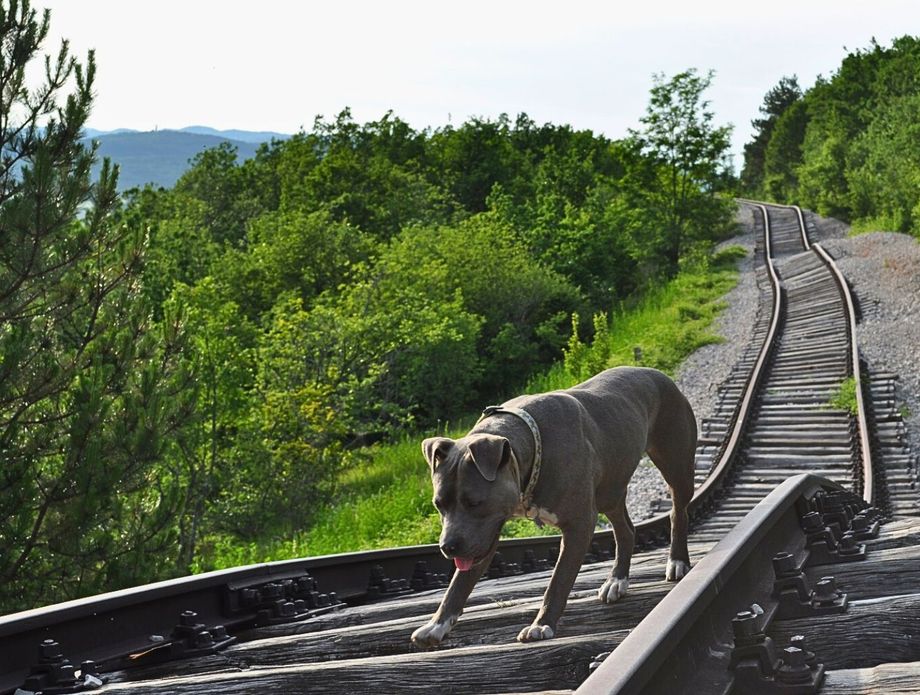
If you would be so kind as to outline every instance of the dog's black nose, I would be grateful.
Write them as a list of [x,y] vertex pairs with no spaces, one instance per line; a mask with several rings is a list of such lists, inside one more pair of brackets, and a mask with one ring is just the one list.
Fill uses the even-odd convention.
[[457,540],[452,539],[440,544],[440,550],[447,558],[453,557],[459,554],[462,544]]

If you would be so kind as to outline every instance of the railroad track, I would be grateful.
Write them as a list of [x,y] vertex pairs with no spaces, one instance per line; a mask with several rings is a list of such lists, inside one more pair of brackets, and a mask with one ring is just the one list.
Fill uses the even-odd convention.
[[[800,208],[756,205],[766,227],[763,250],[774,302],[771,332],[764,344],[765,367],[759,380],[756,400],[743,430],[744,448],[732,461],[731,482],[712,515],[695,526],[696,539],[717,541],[740,521],[760,499],[789,477],[807,471],[853,488],[869,502],[874,502],[874,482],[871,464],[869,437],[855,337],[855,310],[846,283],[823,248],[810,243]],[[830,404],[847,379],[851,379],[858,412],[830,408]]]
[[[433,545],[266,564],[171,581],[0,618],[0,693],[23,689],[63,692],[107,678],[104,691],[191,693],[215,692],[413,692],[525,692],[580,689],[586,692],[672,692],[676,683],[701,683],[668,667],[687,663],[693,644],[729,656],[707,662],[723,677],[689,692],[728,692],[738,683],[728,666],[733,642],[760,639],[784,615],[773,598],[772,551],[791,553],[781,568],[817,585],[811,574],[821,561],[859,556],[861,542],[887,551],[920,538],[920,523],[900,521],[875,540],[860,539],[878,523],[880,513],[866,510],[876,498],[887,500],[884,472],[872,467],[869,387],[861,385],[853,305],[844,281],[823,249],[810,243],[804,218],[799,208],[754,205],[762,233],[762,311],[749,349],[720,392],[721,404],[714,418],[702,423],[697,459],[698,488],[692,504],[691,558],[697,567],[674,588],[663,581],[668,510],[636,524],[638,553],[633,562],[631,595],[610,607],[597,602],[595,592],[606,576],[611,549],[609,532],[598,533],[560,625],[560,637],[544,642],[518,645],[512,638],[540,603],[559,537],[504,541],[487,579],[474,591],[464,616],[441,649],[423,653],[410,645],[409,636],[435,609],[451,567]],[[856,379],[857,415],[831,408],[828,402],[846,378]],[[913,473],[898,474],[899,510],[915,510]],[[733,628],[732,615],[756,602],[764,611]],[[820,474],[793,484],[784,481],[800,473]],[[839,662],[823,661],[822,679]],[[717,645],[702,640],[702,633],[719,636]],[[709,553],[717,542],[729,543],[717,553]],[[833,602],[825,582],[823,600]],[[908,588],[917,570],[906,572]]]

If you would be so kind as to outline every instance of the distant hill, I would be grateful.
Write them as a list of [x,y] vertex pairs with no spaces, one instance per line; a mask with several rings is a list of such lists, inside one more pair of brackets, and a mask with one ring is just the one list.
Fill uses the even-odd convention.
[[211,135],[238,141],[253,143],[259,143],[268,142],[273,139],[282,140],[288,139],[291,135],[270,131],[250,131],[233,129],[225,130],[219,130],[205,126],[190,126],[180,129],[180,132],[185,132],[206,135]]
[[201,126],[194,126],[180,130],[162,130],[143,132],[122,129],[107,132],[87,129],[85,141],[94,140],[99,143],[98,160],[95,170],[97,174],[103,157],[107,157],[120,166],[119,190],[125,190],[150,183],[156,186],[171,187],[187,169],[191,159],[202,150],[218,146],[225,141],[236,147],[239,161],[250,158],[255,154],[260,143],[290,137],[279,133],[231,130],[219,131]]
[[121,128],[110,131],[103,131],[90,128],[85,128],[84,131],[85,138],[95,138],[106,135],[128,133],[138,133],[139,131],[132,129]]

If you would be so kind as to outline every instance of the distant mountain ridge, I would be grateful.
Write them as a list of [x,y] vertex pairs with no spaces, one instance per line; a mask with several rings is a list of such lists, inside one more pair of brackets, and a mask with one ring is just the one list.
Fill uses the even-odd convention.
[[101,165],[102,158],[107,157],[120,168],[118,189],[122,191],[148,184],[160,187],[172,187],[189,166],[189,161],[202,150],[218,146],[225,141],[235,147],[240,161],[253,157],[260,144],[276,139],[280,140],[287,139],[290,135],[269,131],[219,130],[204,126],[191,126],[177,130],[159,130],[143,132],[129,129],[103,131],[86,128],[83,141],[96,141],[99,145],[95,174]]
[[252,131],[233,129],[219,130],[206,126],[190,126],[180,129],[180,132],[186,132],[204,135],[210,135],[244,142],[257,143],[269,142],[273,139],[282,140],[289,138],[291,134],[285,134],[272,131]]

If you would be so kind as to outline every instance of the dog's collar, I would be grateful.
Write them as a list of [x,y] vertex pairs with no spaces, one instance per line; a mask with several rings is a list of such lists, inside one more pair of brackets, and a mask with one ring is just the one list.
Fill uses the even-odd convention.
[[526,487],[521,493],[521,504],[526,516],[532,505],[534,492],[539,476],[542,459],[542,441],[539,429],[536,422],[531,415],[523,409],[496,405],[485,407],[477,423],[494,414],[507,413],[515,416],[522,420],[531,431],[535,446],[532,466],[529,479]]

